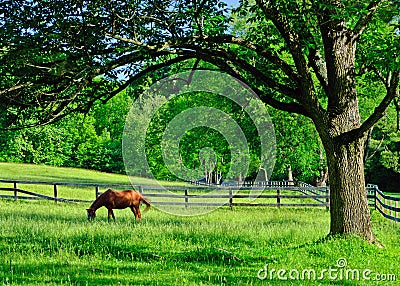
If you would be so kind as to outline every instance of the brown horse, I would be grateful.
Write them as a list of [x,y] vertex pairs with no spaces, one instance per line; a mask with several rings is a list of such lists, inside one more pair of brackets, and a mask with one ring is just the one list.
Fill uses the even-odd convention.
[[141,213],[139,207],[142,201],[146,206],[145,213],[150,207],[150,203],[139,193],[133,190],[121,191],[117,191],[109,189],[100,195],[87,210],[87,216],[88,220],[93,220],[96,216],[96,210],[103,206],[108,209],[108,221],[110,220],[110,216],[112,216],[115,222],[115,217],[112,209],[124,209],[129,207],[135,216],[135,220],[141,220]]

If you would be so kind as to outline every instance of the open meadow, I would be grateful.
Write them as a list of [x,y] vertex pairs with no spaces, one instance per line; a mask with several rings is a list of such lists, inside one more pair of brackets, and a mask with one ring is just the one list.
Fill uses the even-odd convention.
[[29,285],[400,285],[400,225],[385,219],[375,210],[372,215],[375,233],[384,248],[368,244],[355,237],[346,238],[340,237],[325,239],[329,229],[329,212],[324,208],[294,208],[236,207],[232,210],[225,206],[208,214],[199,216],[174,216],[160,211],[155,207],[144,213],[142,222],[134,222],[131,210],[115,210],[116,222],[108,223],[106,209],[99,209],[94,222],[87,222],[86,215],[87,203],[55,203],[51,201],[33,201],[2,199],[0,205],[0,283],[18,285],[24,284]]
[[[337,261],[344,258],[347,262],[347,269],[369,269],[375,274],[400,274],[399,246],[400,234],[399,226],[380,217],[378,213],[374,212],[375,232],[386,248],[381,249],[374,245],[369,245],[356,238],[345,239],[341,238],[323,240],[328,231],[328,213],[325,209],[259,208],[221,208],[207,215],[190,217],[179,217],[166,214],[154,208],[144,214],[142,223],[135,223],[129,210],[116,211],[117,223],[106,223],[106,209],[99,210],[96,220],[90,223],[86,221],[85,204],[70,204],[47,202],[1,200],[0,205],[0,262],[1,284],[90,285],[287,285],[288,281],[279,280],[276,273],[262,281],[264,273],[258,271],[268,264],[267,269],[305,270],[314,269],[318,277],[325,269],[336,267]],[[381,282],[352,279],[330,279],[327,272],[323,280],[305,279],[291,280],[292,285],[331,285],[398,285],[399,282]]]

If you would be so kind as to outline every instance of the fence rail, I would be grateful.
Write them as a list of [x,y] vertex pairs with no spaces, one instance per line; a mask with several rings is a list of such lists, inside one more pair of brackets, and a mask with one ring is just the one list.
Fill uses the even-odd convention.
[[[377,185],[373,185],[369,184],[366,188],[370,190],[369,198],[371,196],[374,201],[374,206],[377,211],[384,217],[393,221],[400,222],[400,218],[399,213],[400,213],[400,209],[399,205],[400,197],[395,197],[387,195],[386,195],[381,191],[379,189]],[[373,191],[373,196],[372,194]]]
[[[0,187],[0,191],[12,192],[14,195],[8,195],[0,194],[0,198],[27,199],[41,199],[52,200],[56,202],[91,202],[91,200],[68,199],[59,197],[59,187],[69,187],[94,188],[94,194],[93,199],[97,198],[101,193],[101,191],[109,188],[120,189],[135,189],[142,193],[147,197],[152,200],[152,204],[167,205],[181,205],[186,207],[193,206],[208,206],[221,205],[221,203],[215,203],[214,200],[225,200],[225,204],[232,208],[235,206],[292,206],[329,207],[329,192],[324,188],[311,187],[315,189],[311,192],[308,186],[295,186],[295,182],[285,181],[281,182],[273,181],[261,184],[248,184],[240,186],[235,185],[215,186],[206,185],[188,186],[137,186],[113,184],[74,183],[62,182],[40,182],[16,180],[0,180],[0,184],[12,184],[12,187]],[[17,187],[22,185],[26,187],[33,185],[53,186],[53,192],[51,196],[33,192]],[[300,202],[294,202],[294,200],[300,200]],[[255,190],[256,194],[251,193]]]
[[[170,186],[166,187],[158,186],[138,186],[115,184],[78,183],[58,182],[40,182],[17,180],[0,180],[0,191],[13,193],[9,195],[0,194],[0,198],[43,200],[51,200],[55,202],[66,202],[70,203],[83,202],[92,202],[92,200],[83,199],[65,198],[59,197],[59,187],[69,187],[94,188],[93,199],[97,198],[101,193],[101,191],[109,188],[120,189],[135,189],[144,194],[155,205],[180,205],[185,207],[196,206],[219,206],[222,205],[215,200],[225,200],[224,204],[232,208],[236,206],[246,206],[293,207],[330,207],[330,192],[329,187],[317,187],[301,182],[293,182],[289,181],[275,182],[276,181],[260,184],[249,184],[238,186],[231,185],[221,186],[186,186]],[[367,197],[371,206],[381,213],[384,217],[397,222],[400,222],[399,214],[400,210],[399,204],[400,198],[386,195],[379,190],[378,186],[369,184],[367,187]],[[53,186],[53,190],[52,195],[46,195],[19,188],[19,185],[34,185]],[[3,185],[11,184],[13,186],[3,187]]]

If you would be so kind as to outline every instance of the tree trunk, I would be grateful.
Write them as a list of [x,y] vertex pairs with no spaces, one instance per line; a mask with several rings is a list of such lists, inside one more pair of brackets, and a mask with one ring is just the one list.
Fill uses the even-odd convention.
[[364,153],[364,160],[363,158],[364,164],[367,162],[370,149],[370,143],[372,135],[373,129],[374,128],[371,128],[367,135],[365,146]]
[[289,165],[288,170],[288,181],[289,185],[292,185],[290,186],[294,185],[294,182],[292,169],[291,165]]
[[314,120],[323,143],[326,152],[329,176],[330,192],[330,210],[331,216],[330,235],[343,234],[359,235],[370,242],[375,242],[366,192],[364,172],[364,146],[366,134],[362,137],[358,134],[352,136],[350,132],[362,126],[359,110],[355,77],[356,41],[351,30],[346,27],[346,23],[340,19],[336,19],[327,11],[320,15],[321,33],[324,43],[327,72],[327,86],[326,91],[328,98],[328,116],[324,118],[318,118]]
[[326,165],[324,154],[322,149],[320,147],[319,151],[320,163],[319,173],[320,173],[319,179],[318,177],[316,181],[316,186],[319,187],[323,187],[327,186],[328,182],[328,169]]
[[347,144],[340,144],[336,141],[325,142],[329,173],[330,189],[330,211],[331,215],[330,230],[330,235],[343,234],[355,234],[364,237],[367,241],[372,242],[376,241],[375,237],[373,233],[369,207],[368,205],[364,174],[364,164],[363,159],[365,138],[361,138]]

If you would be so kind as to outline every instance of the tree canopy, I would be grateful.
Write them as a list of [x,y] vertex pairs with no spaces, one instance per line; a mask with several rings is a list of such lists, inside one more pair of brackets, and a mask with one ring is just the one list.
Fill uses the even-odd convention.
[[[353,132],[360,134],[371,127],[381,116],[387,106],[397,94],[399,57],[398,14],[398,1],[392,1],[242,1],[236,15],[250,24],[247,31],[230,34],[229,22],[226,5],[219,1],[81,1],[71,0],[66,1],[4,1],[1,14],[1,70],[3,77],[1,84],[2,104],[9,111],[6,123],[14,124],[43,122],[52,122],[74,110],[85,111],[97,100],[106,101],[144,74],[190,58],[196,58],[211,62],[219,68],[243,79],[259,92],[265,102],[279,109],[302,114],[316,120],[337,113],[343,103],[337,95],[333,97],[333,78],[329,78],[330,72],[337,73],[332,66],[336,62],[334,37],[359,44],[351,53],[357,53],[357,64],[352,71],[358,75],[367,75],[386,89],[388,95],[360,129]],[[320,102],[325,96],[329,99],[327,108]],[[157,59],[157,64],[148,65],[149,59]]]

